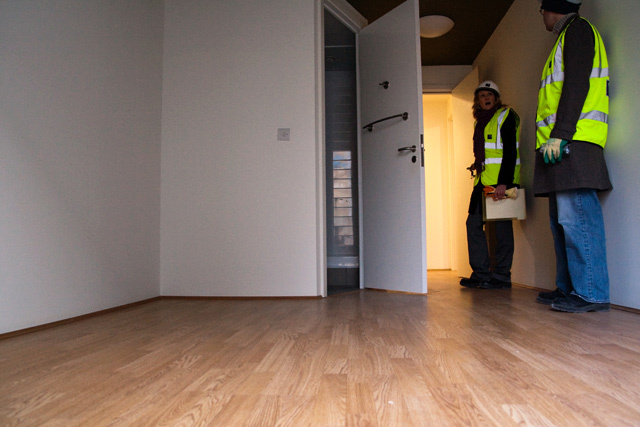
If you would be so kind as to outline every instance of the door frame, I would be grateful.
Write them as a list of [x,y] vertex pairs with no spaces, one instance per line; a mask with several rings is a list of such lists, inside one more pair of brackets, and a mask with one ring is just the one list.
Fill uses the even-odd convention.
[[[355,33],[356,53],[357,109],[358,113],[357,122],[358,129],[362,127],[361,118],[361,83],[359,54],[360,36],[360,31],[368,25],[368,21],[364,18],[345,0],[316,0],[315,17],[316,70],[315,68],[316,88],[316,153],[317,157],[316,168],[316,224],[317,294],[326,297],[327,293],[327,250],[326,237],[328,231],[326,225],[326,193],[325,184],[326,180],[325,139],[325,81],[324,40],[324,10],[328,11],[348,28]],[[424,189],[420,196],[422,200],[422,219],[423,226],[421,232],[423,251],[423,292],[426,292],[426,236],[425,223],[426,219],[424,195]],[[364,285],[363,280],[366,267],[363,254],[366,243],[362,220],[358,229],[360,245],[359,250],[360,267],[359,288],[363,289]],[[363,168],[362,163],[362,138],[359,131],[357,135],[358,159],[358,188],[359,194],[363,194],[362,181]],[[358,205],[359,217],[363,219],[363,197],[359,197]],[[419,134],[423,135],[423,129],[419,128]],[[418,119],[422,124],[421,113]],[[423,176],[421,185],[425,185]],[[419,109],[421,111],[421,98]]]
[[[367,20],[362,17],[346,0],[317,0],[315,13],[316,55],[316,139],[315,143],[317,160],[316,171],[316,222],[317,294],[323,297],[327,297],[327,269],[326,240],[327,236],[326,221],[326,193],[325,184],[326,180],[325,141],[325,79],[324,36],[324,11],[328,10],[332,14],[348,28],[355,33],[356,41],[356,55],[357,107],[358,113],[357,122],[358,130],[360,126],[360,102],[359,79],[359,65],[357,61],[358,39],[358,32],[368,24]],[[358,191],[361,192],[361,162],[360,155],[358,155]],[[359,256],[362,263],[362,226],[358,230],[360,243]],[[358,211],[361,218],[362,212],[362,201],[359,197]],[[361,148],[361,140],[359,132],[357,138],[358,153]],[[360,266],[360,274],[359,287],[362,288],[362,266]]]
[[[367,27],[368,22],[345,0],[316,0],[315,16],[316,70],[316,152],[317,158],[316,165],[316,233],[317,285],[318,295],[327,296],[327,246],[326,239],[328,231],[326,225],[326,166],[325,151],[326,147],[325,122],[325,71],[324,48],[324,11],[328,11],[355,34],[356,47],[357,117],[356,123],[357,129],[361,129],[362,102],[360,65],[360,56],[361,30]],[[360,221],[358,231],[360,245],[359,246],[359,289],[364,288],[364,273],[367,268],[365,264],[364,252],[367,242],[364,235],[363,218],[363,203],[364,197],[358,197],[358,209]],[[427,292],[426,275],[426,221],[424,193],[423,188],[420,196],[422,204],[422,225],[421,229],[423,274],[422,279],[422,292]],[[359,131],[357,135],[358,163],[358,194],[364,194],[362,175],[363,177],[362,137]],[[418,114],[418,128],[419,135],[423,134],[422,114]],[[412,2],[416,15],[418,11],[418,3],[414,0],[407,0]],[[418,111],[422,112],[422,98],[418,99]],[[424,172],[420,185],[424,185]],[[422,136],[419,146],[423,149]]]

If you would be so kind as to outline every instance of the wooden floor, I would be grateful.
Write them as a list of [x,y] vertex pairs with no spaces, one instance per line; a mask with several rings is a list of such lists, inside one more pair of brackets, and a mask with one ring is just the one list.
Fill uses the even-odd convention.
[[363,291],[321,299],[227,300],[163,300],[0,341],[0,425],[100,426],[105,425],[166,426],[184,425],[247,426],[332,426],[355,425],[369,426],[518,425],[553,426],[601,425],[606,426],[640,425],[640,315],[618,310],[605,313],[569,314],[555,312],[535,302],[536,291],[523,288],[494,291],[461,288],[451,272],[429,273],[429,296]]

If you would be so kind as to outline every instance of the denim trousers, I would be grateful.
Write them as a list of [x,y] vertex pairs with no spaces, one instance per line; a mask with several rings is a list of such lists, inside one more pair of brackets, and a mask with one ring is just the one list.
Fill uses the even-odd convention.
[[592,303],[608,303],[610,300],[604,224],[601,206],[595,190],[591,189],[578,189],[558,192],[549,194],[549,210],[551,230],[553,234],[556,257],[556,286],[567,294],[572,294]]
[[473,271],[471,279],[482,281],[487,281],[493,278],[507,282],[511,282],[511,270],[514,252],[514,248],[513,225],[511,220],[501,221],[495,221],[495,236],[497,245],[495,249],[495,265],[493,271],[490,271],[490,257],[483,219],[482,208],[481,206],[473,212],[470,212],[466,221],[468,249],[469,255],[469,263]]

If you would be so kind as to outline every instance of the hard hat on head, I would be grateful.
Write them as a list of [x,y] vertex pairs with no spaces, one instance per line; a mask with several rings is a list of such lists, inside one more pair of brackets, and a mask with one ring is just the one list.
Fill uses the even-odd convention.
[[500,92],[498,87],[495,82],[488,80],[483,82],[475,89],[474,94],[477,94],[479,91],[484,90],[488,90],[494,92],[494,94],[498,97],[500,96]]
[[541,9],[548,11],[557,13],[562,14],[566,14],[573,13],[578,11],[583,0],[541,0]]

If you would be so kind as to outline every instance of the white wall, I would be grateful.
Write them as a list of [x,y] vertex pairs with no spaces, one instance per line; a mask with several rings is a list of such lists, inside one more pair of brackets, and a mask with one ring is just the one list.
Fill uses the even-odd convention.
[[[637,119],[640,103],[638,76],[640,57],[637,47],[640,39],[636,26],[640,20],[640,7],[635,0],[618,1],[590,0],[581,9],[581,14],[591,20],[601,32],[608,50],[612,83],[610,133],[605,153],[614,190],[601,196],[605,220],[612,303],[640,309],[640,283],[636,280],[640,275],[640,231],[637,226],[637,213],[640,207],[640,194],[637,190],[637,167],[640,156],[640,147],[635,139],[640,132],[640,123]],[[535,141],[535,114],[538,88],[542,67],[555,40],[555,36],[545,30],[538,12],[539,4],[532,0],[516,0],[474,64],[479,68],[480,80],[493,79],[500,86],[504,100],[517,110],[522,120],[521,154],[523,186],[532,188]],[[547,198],[532,198],[530,193],[527,198],[527,220],[514,226],[516,249],[513,270],[513,280],[518,283],[550,289],[555,288],[555,261],[552,238],[549,227]]]
[[[165,294],[194,295],[317,295],[317,258],[321,255],[317,219],[323,210],[316,198],[318,156],[317,97],[314,30],[318,18],[315,0],[261,2],[254,0],[232,2],[196,0],[158,2],[154,0],[58,0],[0,1],[0,252],[0,334]],[[637,81],[640,8],[634,0],[592,0],[582,8],[602,32],[609,50],[612,80],[611,131],[606,153],[615,190],[603,197],[613,303],[640,308],[638,230],[635,219],[640,203],[635,179],[640,150],[635,140],[640,130],[636,116],[640,99]],[[523,181],[531,187],[533,161],[535,102],[540,69],[554,38],[543,29],[534,0],[517,0],[477,60],[481,78],[494,78],[523,119]],[[528,220],[517,225],[514,282],[553,288],[554,260],[545,199],[528,198]],[[454,122],[456,221],[465,221],[469,192],[458,189],[469,182],[465,168],[471,161],[469,124]],[[467,86],[477,85],[478,76],[467,78],[453,94],[453,115],[470,115]],[[462,271],[467,263],[465,239],[455,236],[462,249],[451,266]],[[291,142],[276,142],[276,128],[291,127]]]
[[106,1],[21,1],[0,1],[0,333],[26,328],[157,296],[159,279],[159,235],[160,147],[162,48],[162,5],[155,1],[110,0]]
[[637,140],[640,133],[640,122],[637,115],[640,110],[640,52],[637,48],[640,44],[640,33],[637,28],[640,21],[640,4],[635,0],[619,0],[613,1],[591,0],[580,10],[599,30],[605,42],[610,65],[611,95],[609,135],[605,153],[611,179],[614,189],[601,198],[603,207],[607,239],[608,262],[612,302],[629,307],[640,308],[640,238],[640,227],[638,227],[638,212],[640,212],[640,192],[638,188],[638,165],[640,165],[640,145]]
[[[316,172],[316,43],[314,33],[316,0],[227,1],[191,0],[166,3],[162,144],[161,291],[163,295],[305,296],[317,295],[316,229],[317,225]],[[291,128],[291,140],[283,143],[276,140],[277,128]]]

